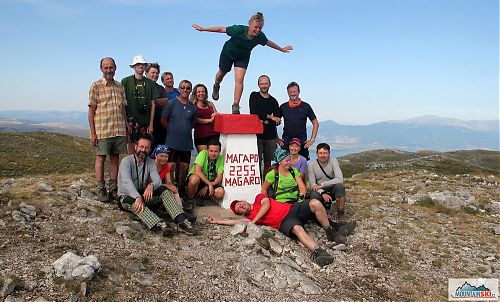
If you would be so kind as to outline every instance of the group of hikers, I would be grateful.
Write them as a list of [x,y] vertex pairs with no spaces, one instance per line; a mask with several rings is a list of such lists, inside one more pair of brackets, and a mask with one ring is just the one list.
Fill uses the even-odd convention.
[[[131,66],[135,73],[119,82],[114,80],[117,65],[110,56],[99,61],[103,77],[92,84],[89,94],[89,111],[90,141],[96,151],[95,169],[98,200],[105,202],[116,201],[120,209],[134,214],[150,229],[171,237],[176,229],[191,235],[197,235],[195,207],[203,206],[206,200],[220,201],[225,193],[222,183],[224,164],[218,133],[214,130],[214,120],[218,113],[213,102],[208,100],[208,88],[202,84],[193,85],[188,79],[180,81],[178,88],[174,88],[174,78],[171,72],[160,73],[160,65],[147,62],[142,55],[133,57]],[[268,93],[272,82],[266,74],[258,78],[259,91],[252,92],[249,99],[250,113],[258,116],[263,125],[264,132],[257,135],[258,153],[261,160],[262,189],[253,202],[234,200],[230,208],[235,214],[242,215],[242,219],[226,220],[208,217],[210,223],[233,225],[244,220],[277,228],[286,235],[297,239],[310,250],[313,261],[322,267],[331,263],[334,259],[306,233],[303,227],[310,220],[317,221],[325,230],[328,240],[343,244],[356,226],[355,222],[344,222],[346,196],[342,174],[337,159],[332,155],[328,143],[319,143],[316,148],[317,160],[309,162],[309,149],[314,143],[320,126],[311,106],[299,98],[300,86],[292,81],[287,87],[289,100],[281,105]],[[281,47],[266,38],[261,30],[264,22],[263,15],[258,13],[250,18],[248,26],[210,27],[193,26],[196,30],[226,33],[231,37],[225,44],[221,54],[212,94],[213,101],[218,100],[221,81],[234,64],[235,86],[232,114],[239,114],[239,105],[243,89],[243,80],[252,49],[260,43],[284,52],[292,50],[291,46]],[[108,188],[104,179],[104,164],[107,156],[110,160]],[[193,148],[193,128],[194,132],[194,145],[198,153],[191,168],[191,152]],[[282,138],[278,138],[276,128],[283,121],[284,126]],[[314,127],[308,139],[306,126],[308,118]],[[333,200],[337,206],[336,217],[329,213]],[[156,83],[160,75],[163,86]],[[120,160],[120,153],[129,155]]]

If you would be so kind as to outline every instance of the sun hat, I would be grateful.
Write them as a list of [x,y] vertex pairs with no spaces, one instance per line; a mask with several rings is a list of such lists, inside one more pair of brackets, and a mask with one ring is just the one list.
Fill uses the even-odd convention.
[[232,211],[236,214],[238,214],[236,211],[235,207],[237,202],[241,201],[239,200],[233,200],[231,203],[230,207]]
[[147,64],[147,63],[143,55],[138,55],[133,57],[133,61],[131,65],[128,66],[132,67],[135,66],[137,64]]
[[290,156],[290,152],[288,150],[284,150],[284,149],[279,148],[275,150],[274,154],[274,158],[275,162],[279,163],[281,161],[287,157]]
[[151,157],[152,159],[156,159],[157,155],[163,153],[169,155],[170,151],[170,148],[168,146],[164,145],[157,145],[153,151],[151,153]]
[[300,139],[296,138],[292,138],[290,141],[289,145],[296,144],[300,147],[302,145]]

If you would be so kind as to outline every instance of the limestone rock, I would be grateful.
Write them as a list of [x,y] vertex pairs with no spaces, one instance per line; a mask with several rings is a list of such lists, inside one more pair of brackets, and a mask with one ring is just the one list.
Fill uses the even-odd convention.
[[0,291],[0,297],[6,297],[13,293],[15,288],[16,284],[15,280],[9,277],[3,279],[3,285]]
[[38,186],[39,191],[49,192],[53,192],[54,190],[51,186],[43,182],[40,182],[38,185]]
[[245,223],[238,223],[231,228],[230,233],[233,236],[244,233],[247,227],[247,224]]
[[92,278],[100,267],[100,263],[96,257],[92,255],[83,258],[71,252],[67,252],[67,253],[53,263],[53,268],[56,276],[61,277],[66,280],[77,279],[82,279],[87,280]]

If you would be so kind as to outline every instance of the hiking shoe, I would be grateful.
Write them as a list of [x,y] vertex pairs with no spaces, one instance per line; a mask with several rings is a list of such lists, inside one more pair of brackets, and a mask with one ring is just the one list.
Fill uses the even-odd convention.
[[197,216],[193,213],[184,213],[185,216],[187,220],[191,223],[192,223],[196,222],[197,218]]
[[108,192],[108,199],[111,201],[117,201],[118,198],[117,189],[115,189]]
[[339,221],[340,222],[345,220],[345,210],[343,209],[337,209],[337,221]]
[[213,86],[212,99],[216,101],[220,98],[219,97],[220,84],[214,84]]
[[342,235],[337,231],[335,230],[333,226],[330,226],[329,228],[325,230],[326,234],[328,240],[334,242],[338,244],[345,244],[347,241],[346,237]]
[[193,213],[194,210],[195,200],[191,199],[183,202],[183,208],[184,212],[189,213]]
[[232,114],[240,114],[240,110],[239,110],[240,108],[238,104],[233,104],[232,107]]
[[340,222],[338,228],[338,233],[339,233],[344,236],[347,236],[351,234],[356,227],[357,226],[357,222],[356,221],[353,221],[349,222]]
[[107,203],[111,202],[110,201],[110,197],[109,199],[108,193],[105,187],[98,187],[97,198],[100,202]]
[[323,249],[318,247],[318,248],[314,250],[311,254],[311,260],[317,264],[321,267],[323,267],[330,264],[334,261],[334,257],[330,255]]
[[173,236],[175,232],[174,231],[166,222],[163,221],[158,223],[151,229],[154,231],[158,233],[161,233],[163,237],[173,237]]
[[187,234],[190,235],[196,235],[198,234],[198,230],[194,227],[188,222],[187,221],[183,221],[183,222],[178,224],[177,226],[178,230],[182,231]]
[[205,204],[205,200],[200,198],[199,198],[195,200],[195,203],[197,207],[203,207]]

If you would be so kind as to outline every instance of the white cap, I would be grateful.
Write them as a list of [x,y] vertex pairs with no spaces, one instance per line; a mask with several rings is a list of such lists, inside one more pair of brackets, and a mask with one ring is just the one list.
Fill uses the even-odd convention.
[[143,55],[138,55],[133,57],[133,61],[131,65],[128,66],[132,67],[137,64],[147,64],[147,63]]

